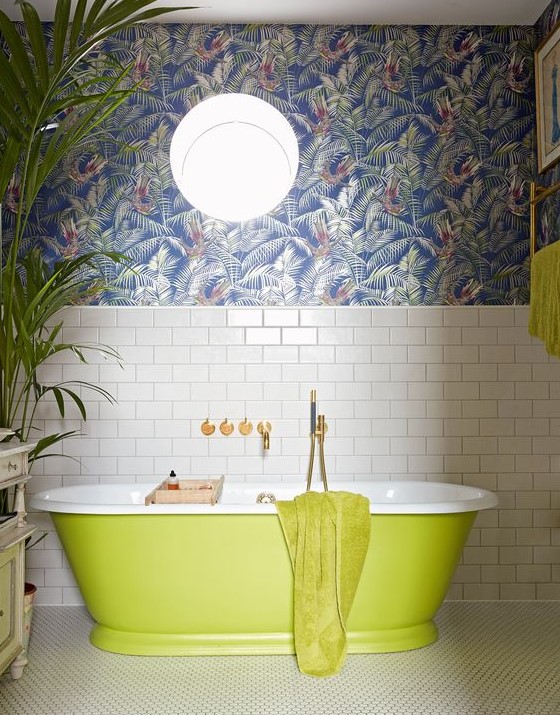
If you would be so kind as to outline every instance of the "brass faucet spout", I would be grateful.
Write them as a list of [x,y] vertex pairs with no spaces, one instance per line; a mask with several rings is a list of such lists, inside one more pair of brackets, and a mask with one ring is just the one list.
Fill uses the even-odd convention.
[[263,450],[270,450],[270,439],[271,425],[269,421],[263,422],[262,421],[258,423],[257,428],[258,433],[262,435],[263,441]]

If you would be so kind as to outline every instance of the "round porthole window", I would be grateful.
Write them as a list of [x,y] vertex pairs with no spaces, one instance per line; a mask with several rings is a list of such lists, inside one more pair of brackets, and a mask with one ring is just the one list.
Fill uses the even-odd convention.
[[211,217],[228,221],[243,221],[265,214],[275,208],[286,196],[293,184],[297,172],[299,157],[298,144],[292,127],[283,115],[269,103],[250,95],[233,93],[220,95],[204,100],[189,111],[176,128],[171,142],[170,159],[172,173],[179,190],[194,207]]

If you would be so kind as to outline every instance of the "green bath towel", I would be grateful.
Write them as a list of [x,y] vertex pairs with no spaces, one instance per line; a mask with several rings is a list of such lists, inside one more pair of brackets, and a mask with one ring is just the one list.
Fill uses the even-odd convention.
[[541,249],[535,253],[531,266],[531,288],[529,326],[529,334],[542,340],[548,353],[560,358],[560,242],[556,242]]
[[346,623],[360,578],[369,543],[370,527],[369,500],[363,496],[347,492],[310,492],[298,496],[292,501],[278,501],[276,505],[291,558],[294,574],[294,635],[296,655],[300,671],[308,675],[321,676],[335,675],[341,670],[346,654]]

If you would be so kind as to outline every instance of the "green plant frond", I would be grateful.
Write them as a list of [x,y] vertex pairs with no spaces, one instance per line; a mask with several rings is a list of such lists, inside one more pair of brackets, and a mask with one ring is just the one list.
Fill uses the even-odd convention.
[[[25,275],[28,282],[24,290],[20,278],[15,282],[18,300],[15,307],[18,311],[20,325],[24,329],[28,328],[30,333],[34,333],[38,324],[32,321],[38,321],[42,324],[62,308],[75,301],[76,296],[87,294],[92,288],[91,280],[83,270],[95,266],[94,259],[99,254],[90,253],[55,264],[51,274],[38,250],[32,250],[21,261],[25,271]],[[128,263],[128,258],[115,252],[105,252],[106,257],[117,263]]]
[[[54,66],[57,70],[62,64],[64,59],[64,48],[66,45],[66,38],[68,30],[70,30],[67,45],[69,52],[74,52],[77,46],[83,29],[85,16],[87,8],[87,0],[77,0],[75,5],[71,22],[69,22],[70,0],[60,0],[56,7],[54,27],[55,44],[54,59]],[[58,6],[60,3],[60,10]]]
[[3,74],[0,83],[1,87],[5,77],[5,73],[7,69],[15,77],[19,78],[21,83],[20,86],[26,90],[20,100],[24,102],[28,99],[32,100],[33,106],[37,106],[40,95],[37,90],[35,73],[26,48],[14,24],[4,12],[0,11],[0,34],[5,42],[11,57],[10,61],[1,51],[0,54],[7,65],[2,65]]
[[31,440],[37,444],[30,452],[29,456],[31,464],[36,460],[51,456],[53,454],[43,454],[46,450],[68,438],[79,436],[80,432],[77,430],[71,430],[60,433],[53,433],[47,436]]
[[40,187],[45,181],[53,166],[57,164],[68,152],[71,145],[81,141],[90,133],[91,129],[102,123],[104,119],[126,99],[128,92],[117,92],[116,88],[120,82],[121,77],[117,79],[109,90],[100,99],[103,103],[103,110],[99,111],[98,107],[94,106],[77,116],[70,114],[59,124],[50,142],[44,155],[44,164],[41,164],[41,170],[36,172],[36,182],[33,192],[29,191],[26,196],[28,201],[34,201],[39,191]]
[[3,81],[1,86],[5,97],[8,101],[3,105],[0,116],[2,120],[2,127],[5,132],[9,133],[14,132],[18,139],[22,140],[26,135],[29,129],[30,121],[32,121],[33,109],[29,104],[30,97],[22,93],[21,85],[12,69],[10,64],[6,59],[2,53],[0,53],[0,72],[2,72]]
[[[86,413],[84,403],[77,393],[69,387],[71,385],[93,392],[102,397],[111,404],[117,404],[116,399],[106,390],[98,385],[83,381],[67,381],[54,385],[42,386],[42,390],[41,397],[51,392],[59,396],[55,399],[60,409],[59,397],[64,403],[64,395],[68,396],[76,405],[79,410],[83,420],[86,420]],[[64,416],[63,411],[60,416]]]
[[54,326],[51,330],[49,336],[49,340],[53,342],[56,341],[63,327],[63,322],[61,322],[54,325]]
[[[0,53],[0,70],[4,78],[3,88],[6,101],[0,106],[0,120],[4,137],[3,144],[4,149],[10,138],[18,143],[18,150],[24,142],[29,128],[29,116],[32,110],[26,104],[26,98],[21,99],[21,87],[12,72],[2,53]],[[14,173],[17,163],[12,161],[2,168],[2,173],[7,175],[9,170]],[[6,162],[7,157],[2,157],[2,163]],[[19,160],[19,153],[17,159]]]
[[[72,95],[83,104],[86,95],[83,72],[80,78],[80,68],[95,48],[98,77],[103,75],[103,66],[110,67],[113,63],[112,59],[97,52],[98,43],[104,38],[131,24],[171,11],[171,8],[148,8],[154,3],[143,0],[96,0],[87,12],[84,0],[77,3],[74,17],[69,19],[67,0],[61,0],[57,9],[52,52],[53,60],[52,71],[48,61],[41,24],[33,6],[25,1],[21,6],[26,32],[24,41],[20,38],[12,23],[4,13],[0,13],[0,31],[9,49],[10,59],[0,52],[0,93],[12,99],[7,105],[13,107],[11,118],[7,108],[3,107],[2,120],[18,137],[18,128],[25,128],[22,148],[24,155],[24,199],[17,224],[14,255],[18,253],[22,230],[27,222],[27,214],[37,194],[37,182],[42,182],[52,170],[61,156],[99,122],[119,105],[123,95],[116,99],[109,89],[104,95],[89,97],[90,113],[86,112],[87,120],[65,125],[65,135],[58,137],[59,141],[49,144],[50,152],[39,161],[42,129],[45,124],[55,120],[63,98],[70,103]],[[2,196],[6,187],[4,176],[13,173],[13,163],[0,173]],[[69,41],[63,26],[70,19],[72,27]],[[14,260],[9,271],[13,274]]]
[[[55,397],[59,411],[61,417],[64,418],[65,414],[65,405],[62,390],[55,386],[51,387],[53,388],[49,388]],[[83,412],[82,415],[83,417]]]
[[82,363],[87,363],[89,362],[85,356],[85,351],[98,353],[100,355],[106,360],[110,359],[115,360],[122,368],[122,357],[118,351],[110,346],[103,344],[73,344],[56,343],[54,351],[55,353],[67,350],[74,352]]
[[48,87],[50,78],[49,63],[47,55],[47,48],[40,18],[34,6],[24,1],[20,6],[23,18],[25,23],[27,36],[30,42],[31,49],[34,60],[37,78],[42,92],[46,91]]

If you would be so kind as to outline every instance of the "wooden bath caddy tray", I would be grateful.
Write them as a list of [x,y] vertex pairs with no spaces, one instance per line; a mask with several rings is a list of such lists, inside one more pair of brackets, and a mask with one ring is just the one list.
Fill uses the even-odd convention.
[[167,489],[167,479],[161,483],[145,497],[145,505],[156,504],[169,504],[192,503],[208,504],[215,505],[221,494],[224,481],[224,475],[217,479],[193,479],[179,480],[179,489],[171,490]]

